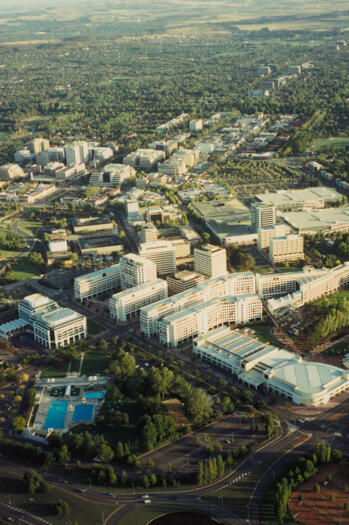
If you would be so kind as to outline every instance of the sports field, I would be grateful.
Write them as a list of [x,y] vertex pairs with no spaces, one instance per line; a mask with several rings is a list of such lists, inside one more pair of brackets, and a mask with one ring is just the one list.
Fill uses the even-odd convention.
[[331,137],[327,138],[323,138],[315,139],[314,142],[314,151],[318,151],[325,148],[336,149],[342,149],[346,147],[349,147],[349,137]]

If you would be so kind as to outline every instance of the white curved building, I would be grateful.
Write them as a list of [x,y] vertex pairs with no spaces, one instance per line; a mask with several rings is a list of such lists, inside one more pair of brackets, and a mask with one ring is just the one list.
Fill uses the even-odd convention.
[[332,398],[349,389],[349,370],[321,363],[304,361],[301,356],[292,352],[262,343],[258,340],[250,337],[238,330],[232,330],[224,326],[207,334],[200,336],[194,340],[193,347],[194,353],[201,358],[225,369],[236,375],[239,381],[256,390],[261,386],[286,398],[298,405],[317,406],[326,404]]

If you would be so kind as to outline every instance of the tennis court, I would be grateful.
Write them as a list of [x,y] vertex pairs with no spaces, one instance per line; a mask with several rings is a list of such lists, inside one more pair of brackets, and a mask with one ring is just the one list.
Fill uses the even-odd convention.
[[45,422],[43,429],[50,429],[48,428],[59,429],[64,428],[66,414],[69,402],[67,401],[52,401],[50,403]]
[[79,405],[75,406],[73,415],[72,420],[72,422],[91,421],[93,420],[93,412],[94,406],[93,404],[89,404],[87,405]]
[[86,392],[85,394],[85,398],[88,399],[103,399],[104,395],[104,392]]

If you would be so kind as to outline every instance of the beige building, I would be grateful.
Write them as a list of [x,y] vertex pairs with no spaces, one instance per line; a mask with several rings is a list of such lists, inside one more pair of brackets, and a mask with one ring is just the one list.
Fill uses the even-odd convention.
[[87,324],[86,317],[79,313],[68,308],[60,308],[53,311],[41,314],[36,317],[33,324],[34,336],[35,341],[42,345],[42,346],[51,350],[74,344],[87,336]]
[[19,165],[15,164],[6,164],[1,166],[0,167],[0,180],[12,180],[18,178],[22,178],[26,176],[25,172],[23,170]]
[[83,275],[74,279],[74,297],[79,300],[83,301],[91,297],[105,293],[112,292],[120,288],[121,283],[120,272],[120,266],[118,264]]
[[150,337],[154,335],[159,335],[159,329],[160,323],[164,318],[168,316],[197,305],[202,305],[215,298],[230,296],[237,296],[247,294],[255,294],[255,275],[251,272],[239,272],[241,273],[230,274],[205,281],[192,288],[173,296],[141,309],[140,318],[140,325],[141,331],[145,336]]
[[262,315],[263,307],[261,299],[255,294],[247,294],[234,297],[232,296],[212,299],[206,303],[194,306],[166,317],[159,323],[159,339],[161,343],[167,346],[180,347],[186,347],[192,344],[193,338],[200,334],[204,334],[225,324],[244,324],[262,319]]
[[121,257],[119,262],[121,286],[122,290],[130,288],[153,281],[157,280],[157,268],[155,263],[150,260],[133,253],[130,253]]
[[170,241],[154,241],[156,242],[144,243],[140,244],[139,249],[139,255],[154,262],[156,264],[157,270],[158,275],[170,275],[175,273],[176,269],[176,253],[175,249]]
[[189,257],[191,252],[191,247],[189,242],[184,239],[178,239],[171,241],[173,247],[174,247],[176,255],[176,259],[179,259]]
[[268,249],[270,244],[270,240],[275,237],[281,237],[286,235],[290,233],[290,226],[283,224],[276,224],[276,225],[260,228],[258,228],[257,247],[258,245],[259,250]]
[[183,271],[175,273],[174,276],[169,276],[166,278],[168,286],[168,290],[170,295],[174,295],[183,292],[188,289],[192,288],[205,280],[204,276],[192,271],[184,270]]
[[141,308],[145,306],[163,299],[167,298],[167,284],[165,280],[157,279],[153,281],[144,283],[113,295],[109,301],[110,313],[111,317],[120,322],[124,322],[132,319],[138,317]]
[[153,242],[158,240],[158,231],[154,224],[150,223],[149,224],[143,225],[139,234],[140,239],[142,243],[146,243]]
[[269,257],[273,264],[282,262],[287,261],[294,261],[304,259],[304,237],[294,234],[281,237],[274,237],[270,239],[269,252]]
[[213,278],[221,276],[227,274],[226,250],[222,248],[212,245],[208,244],[198,248],[194,248],[194,271],[209,278]]
[[123,164],[129,165],[134,168],[138,168],[143,169],[148,171],[153,169],[157,167],[158,163],[163,161],[165,158],[165,152],[159,150],[149,149],[139,149],[135,151],[128,154],[123,160]]

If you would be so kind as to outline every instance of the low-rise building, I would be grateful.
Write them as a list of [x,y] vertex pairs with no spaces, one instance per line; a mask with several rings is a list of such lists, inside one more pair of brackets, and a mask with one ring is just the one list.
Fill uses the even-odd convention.
[[110,293],[115,291],[121,287],[120,265],[117,264],[112,266],[83,275],[74,279],[74,297],[79,300],[83,301],[91,297],[97,296],[104,293]]
[[295,261],[304,259],[304,238],[301,236],[292,234],[280,237],[274,237],[270,239],[269,250],[269,258],[272,262],[274,264],[286,261]]
[[126,180],[136,175],[136,171],[131,165],[119,164],[108,164],[99,172],[94,172],[91,174],[89,183],[94,186],[109,187],[115,187],[119,186]]
[[231,330],[227,327],[221,327],[207,334],[201,335],[194,341],[193,348],[195,355],[213,365],[220,367],[234,375],[243,384],[256,390],[263,386],[267,390],[285,397],[298,405],[317,406],[328,403],[332,398],[349,389],[349,371],[322,363],[304,361],[301,356],[292,352],[262,343],[255,338],[250,337],[238,330]]
[[22,178],[26,176],[25,172],[23,170],[19,165],[15,164],[6,164],[1,166],[0,167],[0,180],[12,180],[18,178]]
[[135,151],[130,153],[123,159],[123,163],[131,166],[134,168],[144,169],[146,171],[150,171],[157,167],[158,163],[163,161],[165,158],[165,154],[162,150],[144,149],[139,149]]
[[174,295],[185,291],[196,286],[205,280],[204,276],[192,271],[186,270],[182,270],[184,271],[176,272],[173,276],[169,276],[166,278],[168,286],[168,291],[170,295]]
[[118,235],[112,234],[113,235],[95,237],[81,238],[78,239],[78,245],[81,255],[109,255],[115,252],[118,253],[123,250],[123,245]]
[[167,297],[167,282],[161,279],[157,279],[152,281],[143,283],[124,291],[114,294],[109,301],[110,313],[111,317],[120,322],[124,322],[138,317],[141,308],[148,305],[163,299]]
[[58,308],[57,310],[37,315],[33,323],[34,339],[42,346],[51,350],[55,350],[61,347],[72,345],[76,343],[87,336],[87,324],[86,317],[79,313],[68,308]]
[[275,192],[268,192],[256,195],[257,200],[263,203],[273,206],[278,210],[284,211],[293,210],[299,210],[307,208],[324,208],[326,204],[335,204],[342,199],[342,195],[332,188],[323,186],[309,188],[289,190],[279,190]]
[[71,221],[73,228],[74,234],[94,233],[98,231],[108,231],[116,229],[113,223],[108,217],[104,216],[99,217],[95,217],[89,216],[91,217],[74,217]]

